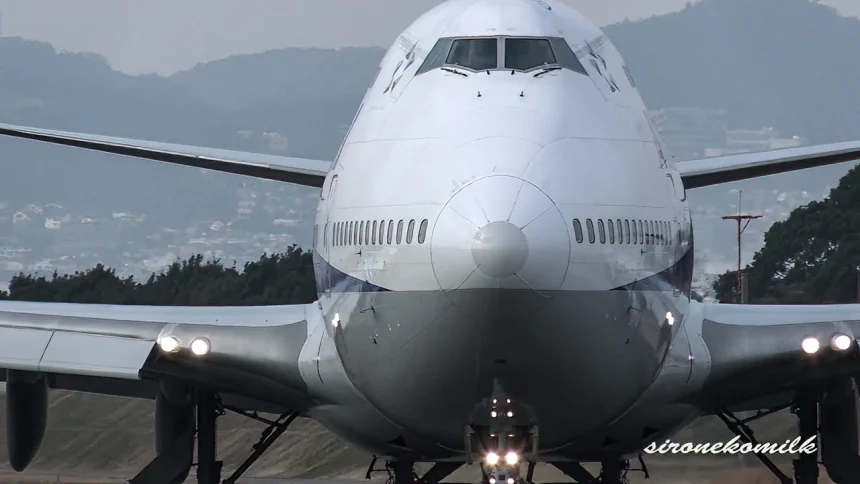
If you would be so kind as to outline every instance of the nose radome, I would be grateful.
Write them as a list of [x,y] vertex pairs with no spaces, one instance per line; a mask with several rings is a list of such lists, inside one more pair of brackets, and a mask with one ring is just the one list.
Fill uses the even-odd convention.
[[505,175],[493,175],[476,180],[455,193],[441,212],[433,230],[431,241],[431,255],[433,270],[440,287],[444,292],[459,289],[518,289],[538,291],[559,290],[567,272],[570,254],[569,232],[563,216],[550,198],[536,186],[518,177]]
[[496,278],[501,278],[515,275],[525,265],[528,255],[528,241],[522,230],[512,223],[505,221],[496,221],[488,224],[478,231],[472,244],[471,250],[473,259],[479,270],[488,276]]

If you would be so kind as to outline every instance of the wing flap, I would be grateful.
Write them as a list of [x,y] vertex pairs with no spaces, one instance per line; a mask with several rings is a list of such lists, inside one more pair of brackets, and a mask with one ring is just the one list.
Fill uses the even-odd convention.
[[329,161],[271,155],[148,141],[33,128],[0,123],[0,135],[15,137],[146,159],[168,163],[303,185],[315,187],[321,187],[332,165]]
[[678,162],[676,166],[686,188],[690,189],[810,168],[845,162],[860,160],[860,141],[773,150],[763,152],[745,153]]
[[139,373],[143,368],[154,346],[154,341],[132,339],[89,334],[55,331],[41,359],[38,370],[45,373],[69,374],[134,380],[139,379]]
[[0,327],[0,368],[16,370],[37,371],[42,357],[51,339],[53,332],[43,330]]

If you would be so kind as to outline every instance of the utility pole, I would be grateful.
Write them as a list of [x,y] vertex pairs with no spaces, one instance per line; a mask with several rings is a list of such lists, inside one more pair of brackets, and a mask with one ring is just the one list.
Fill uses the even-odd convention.
[[[737,292],[740,303],[748,303],[748,299],[744,296],[746,288],[744,286],[741,265],[742,261],[741,242],[741,234],[745,231],[751,220],[758,219],[763,216],[757,215],[747,215],[741,213],[741,202],[742,192],[739,192],[738,215],[724,216],[723,215],[722,220],[735,220],[737,224],[738,265],[737,274]],[[742,223],[743,221],[747,222],[742,227]]]

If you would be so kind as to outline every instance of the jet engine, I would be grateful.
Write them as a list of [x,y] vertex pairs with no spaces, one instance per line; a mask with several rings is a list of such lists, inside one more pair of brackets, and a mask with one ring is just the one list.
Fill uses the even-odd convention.
[[821,455],[823,463],[831,479],[837,483],[856,482],[856,478],[860,473],[860,417],[858,417],[858,386],[854,379],[845,378],[827,386],[821,398],[820,413],[820,437]]
[[48,391],[47,378],[46,374],[12,370],[7,370],[6,381],[6,419],[8,454],[11,467],[16,471],[20,472],[26,469],[35,457],[42,443],[46,429],[48,405]]

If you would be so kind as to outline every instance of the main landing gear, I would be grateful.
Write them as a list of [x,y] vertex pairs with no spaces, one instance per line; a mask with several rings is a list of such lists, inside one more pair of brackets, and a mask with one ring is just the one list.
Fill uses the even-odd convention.
[[[251,413],[223,405],[215,392],[203,390],[190,391],[178,390],[163,385],[156,401],[156,443],[157,457],[128,483],[133,484],[179,484],[185,481],[192,466],[194,438],[196,434],[198,460],[197,465],[197,484],[221,484],[222,461],[217,460],[216,420],[230,411],[267,424],[259,440],[253,447],[253,452],[223,484],[234,484],[251,466],[287,429],[290,424],[299,416],[299,412],[285,412],[275,422],[261,417],[255,412]],[[194,420],[196,412],[196,427]]]
[[[819,427],[819,395],[817,389],[800,389],[792,403],[761,412],[749,418],[741,419],[728,412],[718,412],[718,416],[727,426],[734,433],[746,444],[761,445],[755,438],[752,429],[746,424],[788,408],[798,417],[800,444],[817,438]],[[765,453],[753,453],[757,458],[773,473],[782,484],[814,484],[818,482],[819,470],[818,451],[811,453],[800,452],[793,462],[794,480],[781,471]]]
[[374,472],[386,472],[388,475],[387,484],[437,484],[443,479],[447,477],[463,465],[462,463],[454,462],[438,462],[434,464],[432,468],[420,477],[414,470],[414,462],[409,460],[388,461],[383,469],[375,469],[378,458],[374,456],[369,466],[365,477],[369,480]]

